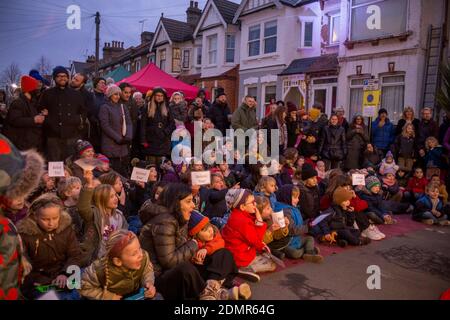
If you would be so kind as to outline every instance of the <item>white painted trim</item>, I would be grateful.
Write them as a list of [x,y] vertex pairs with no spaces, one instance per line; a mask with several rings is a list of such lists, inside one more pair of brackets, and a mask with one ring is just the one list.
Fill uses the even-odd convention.
[[197,37],[200,30],[203,25],[205,19],[211,8],[212,7],[213,7],[219,17],[224,28],[227,28],[227,25],[219,10],[218,9],[213,0],[209,0],[206,4],[198,24],[197,25],[194,31],[193,35],[194,39]]
[[256,85],[258,84],[258,80],[260,80],[256,77],[252,77],[245,79],[243,82],[244,85],[247,86],[256,84]]
[[[307,16],[300,16],[298,17],[301,25],[300,44],[298,48],[299,49],[313,49],[314,47],[314,37],[315,37],[314,33],[315,21],[315,17]],[[312,27],[312,42],[311,46],[304,46],[305,32],[305,24],[306,22],[310,22],[313,24]]]
[[[247,0],[243,0],[240,5],[233,19],[233,24],[236,24],[247,3],[249,1]],[[272,2],[276,5],[277,9],[281,9],[282,8],[282,4],[281,3],[279,0],[272,0]]]
[[173,45],[173,43],[170,38],[161,21],[161,18],[160,21],[159,20],[158,25],[155,32],[155,35],[150,46],[150,47],[149,51],[153,51],[154,48],[153,48],[156,43],[158,36],[162,29],[164,31],[166,35],[170,45]]
[[268,75],[264,76],[260,78],[262,84],[263,83],[270,83],[272,82],[276,84],[278,78],[277,75]]

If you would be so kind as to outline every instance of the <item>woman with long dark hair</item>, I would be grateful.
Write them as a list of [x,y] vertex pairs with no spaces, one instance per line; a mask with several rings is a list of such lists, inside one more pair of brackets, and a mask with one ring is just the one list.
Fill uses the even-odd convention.
[[362,164],[363,154],[366,147],[369,142],[369,139],[364,121],[364,118],[360,115],[354,116],[354,118],[348,129],[346,136],[347,147],[348,153],[345,162],[344,166],[347,170],[360,168]]
[[329,120],[329,124],[323,128],[319,145],[319,153],[324,161],[326,166],[326,170],[338,168],[340,167],[347,154],[347,147],[345,133],[345,129],[338,124],[339,119],[338,119],[337,115],[332,115]]

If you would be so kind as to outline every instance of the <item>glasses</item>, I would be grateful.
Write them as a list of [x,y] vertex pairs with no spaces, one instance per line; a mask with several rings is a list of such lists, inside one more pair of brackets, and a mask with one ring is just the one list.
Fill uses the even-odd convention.
[[255,205],[256,203],[256,201],[254,200],[252,202],[248,202],[244,204],[247,206],[248,205]]
[[57,75],[56,78],[67,78],[69,77],[65,74],[60,74],[62,75]]

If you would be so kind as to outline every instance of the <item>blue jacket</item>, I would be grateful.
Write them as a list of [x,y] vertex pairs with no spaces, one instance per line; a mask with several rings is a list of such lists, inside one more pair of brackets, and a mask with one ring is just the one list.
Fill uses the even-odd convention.
[[368,203],[368,207],[367,211],[376,213],[379,217],[384,216],[389,213],[384,209],[383,202],[383,196],[381,193],[375,194],[371,193],[370,191],[366,190],[362,190],[357,192],[358,196],[363,200],[364,200]]
[[431,150],[427,151],[424,157],[424,161],[427,168],[438,168],[442,169],[446,167],[445,166],[443,159],[443,150],[441,146],[437,146]]
[[378,118],[372,122],[372,143],[379,149],[388,149],[390,145],[394,142],[395,138],[395,130],[393,125],[388,118],[383,127],[378,127],[379,119]]
[[[418,218],[420,218],[423,213],[429,211],[431,212],[432,208],[432,203],[430,197],[426,194],[425,194],[416,201],[415,205],[415,209],[413,213],[413,217]],[[443,207],[443,203],[439,198],[439,201],[436,210],[444,214],[443,212],[444,206]]]
[[272,208],[274,211],[275,205],[275,204],[277,201],[276,197],[274,193],[270,194],[270,196],[265,195],[263,192],[254,192],[254,195],[257,196],[263,196],[268,198],[270,202]]
[[299,233],[306,233],[307,229],[307,226],[303,225],[303,220],[301,215],[299,209],[281,202],[276,202],[273,210],[276,212],[282,210],[285,214],[289,215],[288,218],[290,223],[289,226],[289,234],[292,238],[288,246],[299,250],[302,246],[302,242]]

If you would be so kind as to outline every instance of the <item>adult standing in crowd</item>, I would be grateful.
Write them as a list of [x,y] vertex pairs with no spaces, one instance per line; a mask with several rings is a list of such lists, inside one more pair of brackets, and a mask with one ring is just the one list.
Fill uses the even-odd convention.
[[360,115],[354,116],[354,118],[348,129],[346,136],[347,148],[348,152],[347,156],[345,160],[344,168],[347,170],[354,169],[358,169],[361,167],[363,160],[363,154],[369,141],[369,139],[364,121],[364,118]]
[[208,114],[208,118],[210,118],[214,125],[216,129],[220,130],[223,136],[227,135],[226,134],[226,129],[230,128],[230,122],[231,112],[227,102],[227,97],[225,93],[223,88],[217,88],[217,95],[215,101],[209,110]]
[[162,157],[170,157],[171,148],[171,137],[172,133],[175,129],[175,124],[173,119],[170,114],[168,104],[168,100],[166,92],[163,88],[154,88],[147,106],[143,111],[141,120],[140,141],[143,148],[142,152],[146,157],[148,161],[157,165],[161,164]]
[[139,113],[139,109],[131,97],[132,93],[132,88],[130,84],[125,82],[118,85],[121,90],[121,96],[120,103],[124,104],[127,108],[129,112],[133,126],[133,137],[136,130]]
[[437,123],[432,119],[433,115],[433,111],[431,107],[426,107],[422,109],[422,118],[419,124],[418,131],[416,134],[417,140],[417,146],[421,157],[425,156],[425,140],[429,137],[438,137],[439,127]]
[[[206,94],[206,90],[203,88],[202,88],[198,91],[197,98],[201,98],[201,106],[204,107],[202,110],[204,113],[205,114],[207,114],[208,111],[211,107],[211,103],[207,98]],[[198,101],[197,103],[200,105]]]
[[[88,79],[87,75],[82,73],[76,73],[72,78],[70,82],[70,87],[78,91],[82,94],[87,112],[95,107],[93,107],[94,102],[92,93],[88,91],[85,87],[86,84]],[[83,138],[88,140],[89,136],[89,132],[88,125],[85,120],[84,122],[83,120]]]
[[69,74],[66,67],[58,66],[53,69],[52,75],[56,86],[43,92],[38,103],[38,111],[48,114],[44,122],[44,134],[46,138],[47,158],[48,161],[63,161],[73,153],[75,144],[81,135],[81,129],[86,113],[86,106],[82,94],[68,86],[69,78]]
[[347,133],[349,126],[347,119],[345,117],[345,110],[342,106],[335,108],[335,112],[338,117],[338,121],[339,125],[340,125],[344,128]]
[[273,115],[267,120],[266,124],[268,132],[267,133],[267,142],[269,147],[271,147],[271,130],[279,130],[279,142],[278,149],[279,155],[282,155],[288,144],[288,132],[286,122],[287,112],[287,108],[284,106],[278,106]]
[[378,111],[378,116],[372,123],[372,142],[378,150],[378,151],[382,152],[384,156],[389,149],[395,138],[395,132],[394,125],[390,121],[388,117],[388,113],[386,109],[382,108]]
[[102,134],[101,139],[101,149],[103,154],[109,158],[111,167],[123,176],[128,177],[129,175],[129,170],[128,168],[130,163],[129,154],[129,145],[132,140],[133,127],[128,109],[124,105],[120,103],[120,99],[121,91],[119,87],[115,85],[110,85],[105,92],[108,99],[107,103],[103,105],[100,109],[99,117]]
[[30,76],[22,76],[20,82],[22,92],[19,97],[12,102],[8,111],[5,122],[5,126],[3,132],[19,150],[26,151],[24,150],[35,149],[41,152],[43,145],[42,126],[46,117],[38,112],[36,106],[37,101],[36,101],[39,88],[39,82]]
[[256,116],[256,102],[253,96],[246,96],[243,101],[240,107],[234,111],[232,115],[231,122],[232,127],[234,130],[241,129],[245,131],[249,129],[257,129],[258,123]]
[[101,77],[97,77],[93,79],[93,85],[94,89],[93,94],[93,103],[91,107],[87,111],[90,125],[89,136],[89,140],[92,144],[96,150],[100,150],[101,138],[101,130],[99,120],[99,115],[100,107],[107,102],[107,98],[105,97],[106,85],[106,80]]
[[347,155],[347,146],[346,141],[345,130],[339,123],[337,115],[333,114],[330,118],[329,125],[325,126],[322,130],[319,145],[319,153],[324,161],[326,166],[326,170],[340,168],[343,161]]
[[413,124],[416,136],[418,131],[420,122],[419,119],[415,118],[414,111],[413,107],[408,106],[406,107],[405,107],[402,114],[402,118],[398,121],[395,132],[396,137],[397,136],[401,135],[404,126],[409,123]]

